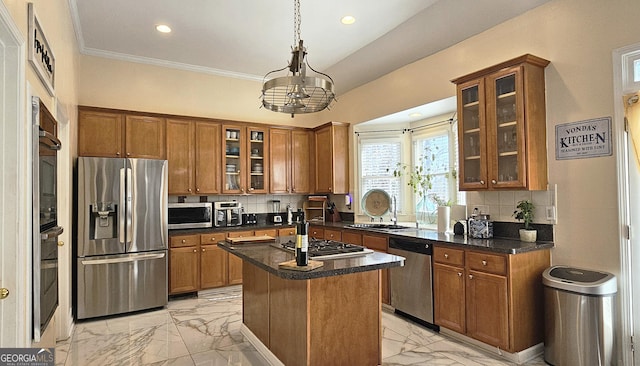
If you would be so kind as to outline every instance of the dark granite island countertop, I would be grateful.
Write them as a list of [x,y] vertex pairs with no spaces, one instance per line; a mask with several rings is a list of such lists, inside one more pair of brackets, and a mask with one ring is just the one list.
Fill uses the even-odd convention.
[[324,266],[308,271],[299,271],[280,268],[280,263],[295,259],[294,254],[277,247],[282,241],[286,242],[296,238],[291,236],[276,237],[273,243],[247,244],[232,244],[226,241],[218,243],[219,247],[258,267],[283,279],[302,280],[340,275],[403,266],[405,258],[403,257],[379,252],[375,252],[360,256],[327,260],[322,260]]

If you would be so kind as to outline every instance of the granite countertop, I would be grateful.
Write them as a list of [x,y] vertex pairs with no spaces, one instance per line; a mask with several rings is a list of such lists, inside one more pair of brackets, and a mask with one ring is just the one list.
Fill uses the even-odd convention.
[[322,260],[324,266],[308,271],[301,271],[279,268],[280,263],[295,259],[294,254],[274,246],[279,246],[280,241],[288,241],[295,237],[289,236],[283,236],[270,243],[252,244],[232,244],[226,241],[217,243],[219,247],[260,268],[281,278],[295,280],[302,280],[333,276],[404,266],[404,257],[379,252],[375,252],[362,256],[336,259],[332,260]]
[[319,222],[310,224],[327,228],[334,228],[354,230],[372,233],[380,233],[395,238],[420,239],[429,241],[435,245],[444,244],[457,247],[464,249],[471,249],[506,254],[515,254],[539,250],[550,249],[554,247],[554,243],[545,241],[529,242],[524,242],[517,239],[509,238],[504,238],[478,239],[470,238],[465,235],[455,235],[448,233],[440,233],[433,230],[410,228],[393,230],[385,229],[357,228],[350,227],[351,222],[328,222],[324,223]]
[[[471,249],[506,254],[516,254],[539,250],[551,249],[555,244],[551,241],[524,242],[514,238],[506,238],[496,237],[489,239],[478,239],[470,238],[465,235],[458,236],[448,233],[439,233],[433,230],[421,229],[410,227],[403,229],[391,230],[387,229],[355,228],[349,226],[354,222],[309,222],[310,225],[342,230],[345,229],[366,233],[387,235],[391,238],[398,238],[419,239],[428,241],[435,245],[446,245],[458,247],[464,249]],[[295,227],[295,225],[286,225],[288,224],[277,225],[265,223],[260,223],[256,225],[252,225],[228,227],[221,227],[202,229],[193,229],[169,230],[169,236],[180,235],[203,234],[218,232],[241,231],[248,231],[264,229],[278,229],[282,228]]]

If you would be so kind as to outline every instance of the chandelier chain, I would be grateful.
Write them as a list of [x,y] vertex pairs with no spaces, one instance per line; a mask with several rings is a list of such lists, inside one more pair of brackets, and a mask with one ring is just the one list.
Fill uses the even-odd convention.
[[300,8],[300,4],[299,0],[295,0],[294,3],[294,47],[297,47],[299,43],[301,37],[300,33],[300,25],[301,21]]

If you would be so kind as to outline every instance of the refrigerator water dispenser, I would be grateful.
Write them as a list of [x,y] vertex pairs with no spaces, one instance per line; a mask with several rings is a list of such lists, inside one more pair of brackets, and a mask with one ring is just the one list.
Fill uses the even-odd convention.
[[107,203],[99,203],[90,205],[90,240],[103,239],[111,239],[117,237],[117,205],[113,203],[109,202]]

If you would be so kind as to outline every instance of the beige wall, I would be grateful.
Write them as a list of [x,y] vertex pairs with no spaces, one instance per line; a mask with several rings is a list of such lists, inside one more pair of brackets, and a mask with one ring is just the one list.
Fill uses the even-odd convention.
[[546,70],[549,181],[558,185],[556,247],[553,252],[553,263],[603,269],[619,274],[619,256],[615,156],[590,159],[555,161],[555,125],[563,123],[613,115],[612,50],[640,41],[640,24],[635,18],[640,12],[640,2],[629,0],[555,0],[445,50],[393,72],[379,79],[338,97],[331,111],[291,119],[287,116],[259,109],[260,82],[233,80],[220,77],[85,56],[81,57],[80,104],[282,124],[296,124],[312,126],[331,120],[357,123],[455,95],[455,88],[451,79],[526,53],[531,53],[552,61]]
[[[549,182],[558,185],[557,210],[558,223],[555,229],[555,248],[552,254],[554,263],[600,269],[620,274],[618,225],[616,156],[576,160],[555,161],[555,125],[599,117],[614,116],[612,50],[640,41],[640,24],[636,19],[640,11],[640,2],[628,0],[604,1],[594,0],[556,0],[460,43],[437,54],[414,63],[342,96],[327,119],[333,116],[347,122],[356,123],[454,95],[456,90],[449,80],[510,58],[529,53],[548,59],[552,63],[546,68]],[[366,105],[368,108],[347,108],[351,105]]]

